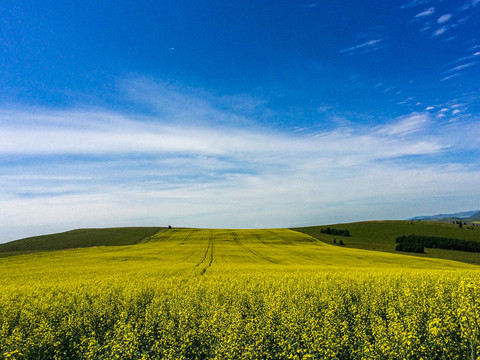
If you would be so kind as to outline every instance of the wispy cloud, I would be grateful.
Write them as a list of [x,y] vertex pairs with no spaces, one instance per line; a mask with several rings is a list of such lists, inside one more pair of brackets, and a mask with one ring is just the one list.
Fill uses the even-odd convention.
[[460,11],[467,11],[480,5],[480,0],[467,0],[464,4],[460,9]]
[[444,26],[443,26],[439,28],[432,33],[432,36],[436,37],[441,35],[445,33],[449,28],[450,27]]
[[416,7],[418,6],[427,4],[433,1],[434,0],[412,0],[408,2],[400,6],[402,7],[399,8],[403,9]]
[[469,68],[477,64],[479,62],[469,62],[464,64],[458,65],[444,72],[446,73],[455,72]]
[[435,8],[433,7],[431,7],[415,15],[415,18],[417,18],[429,16],[434,14],[435,12]]
[[360,53],[373,51],[377,50],[381,47],[382,43],[385,39],[374,39],[367,41],[354,46],[350,47],[340,50],[340,53],[344,53],[348,55],[353,55],[357,53]]
[[450,71],[457,71],[462,70],[466,68],[468,68],[478,63],[476,62],[469,62],[471,63],[467,63],[465,64],[459,65],[451,69]]
[[471,60],[477,58],[480,54],[480,52],[476,52],[471,55],[465,56],[463,56],[451,62],[452,64],[462,62],[466,62],[464,61]]
[[[2,129],[0,136],[0,156],[47,156],[68,155],[115,156],[123,154],[140,154],[166,156],[175,155],[225,157],[245,161],[254,153],[258,161],[263,156],[268,157],[295,149],[299,152],[331,152],[334,148],[339,154],[351,152],[336,145],[342,143],[343,139],[333,140],[336,136],[335,132],[316,134],[316,137],[300,137],[286,133],[277,133],[269,129],[255,128],[249,130],[234,126],[217,126],[213,127],[208,124],[196,125],[194,121],[185,128],[185,124],[166,124],[156,118],[138,120],[118,113],[80,110],[41,113],[37,109],[35,113],[8,111],[0,113],[0,122]],[[383,135],[405,135],[421,129],[428,121],[426,115],[412,115],[382,129],[379,133]],[[370,138],[371,143],[381,147],[385,138],[367,135],[359,128],[358,138],[351,138],[347,141]],[[389,151],[369,154],[374,158],[383,158]],[[211,115],[222,116],[212,108]],[[370,147],[366,149],[360,146],[357,151],[369,151]],[[318,144],[318,137],[322,137],[322,143]],[[394,156],[402,156],[401,150]]]
[[457,77],[461,75],[458,73],[454,73],[449,75],[448,75],[440,79],[442,80],[439,81],[446,81]]
[[[438,18],[435,24],[436,25],[441,26],[434,31],[433,30],[432,36],[436,37],[442,35],[448,31],[452,30],[466,23],[470,17],[470,15],[462,16],[457,16],[455,21],[451,21],[455,15],[451,13],[446,13]],[[430,22],[425,25],[426,28],[431,28],[435,26]],[[450,40],[455,38],[456,36],[454,35],[445,40]],[[457,13],[456,15],[462,15]]]
[[387,134],[391,136],[396,135],[401,135],[401,136],[413,134],[425,129],[429,125],[431,121],[428,114],[418,113],[414,113],[399,119],[395,122],[386,126],[382,126],[378,133],[383,134]]
[[[443,162],[444,155],[475,134],[475,126],[444,129],[436,125],[428,113],[414,113],[396,118],[382,125],[369,126],[348,122],[327,130],[280,131],[257,125],[252,113],[250,98],[244,97],[245,106],[240,106],[241,98],[228,102],[210,95],[172,88],[163,84],[133,81],[124,84],[124,99],[150,108],[149,115],[102,108],[73,108],[61,110],[11,108],[0,110],[0,199],[3,209],[0,215],[0,242],[18,237],[87,226],[150,225],[167,224],[212,227],[270,227],[297,224],[375,218],[370,210],[381,205],[392,216],[410,216],[398,213],[398,203],[426,201],[432,196],[447,196],[460,175],[465,186],[474,190],[480,172],[462,167],[453,169]],[[467,143],[475,149],[480,147],[478,140]],[[452,134],[458,133],[458,140],[452,140]],[[143,92],[146,85],[152,92]]]
[[445,14],[441,16],[437,19],[437,23],[439,24],[442,24],[448,21],[452,18],[453,15],[451,14]]

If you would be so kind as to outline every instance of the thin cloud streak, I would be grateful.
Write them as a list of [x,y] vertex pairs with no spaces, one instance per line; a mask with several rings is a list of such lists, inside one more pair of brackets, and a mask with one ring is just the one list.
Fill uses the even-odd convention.
[[437,19],[437,22],[438,24],[442,24],[448,21],[452,18],[452,14],[445,14],[441,16]]
[[415,15],[415,18],[417,18],[429,16],[434,14],[435,12],[435,8],[433,7],[431,7]]
[[406,3],[399,7],[402,9],[417,7],[418,6],[427,4],[433,1],[431,0],[412,0]]
[[471,63],[467,63],[459,65],[458,65],[452,68],[445,71],[444,70],[444,74],[453,73],[469,68],[477,64],[479,62],[469,62]]
[[363,43],[350,47],[340,50],[340,53],[345,53],[349,55],[352,55],[358,52],[362,52],[363,51],[367,52],[376,50],[380,48],[380,43],[386,39],[373,39]]
[[444,26],[441,27],[433,32],[432,35],[432,36],[436,37],[441,35],[445,33],[449,28],[450,27]]

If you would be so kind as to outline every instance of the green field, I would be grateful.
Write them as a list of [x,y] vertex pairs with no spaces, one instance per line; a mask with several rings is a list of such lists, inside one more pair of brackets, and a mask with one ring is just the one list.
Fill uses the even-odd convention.
[[[352,237],[344,237],[322,234],[320,231],[328,226],[318,226],[298,228],[293,229],[309,235],[325,243],[332,244],[334,238],[343,240],[347,248],[371,250],[394,253],[398,253],[395,249],[396,244],[395,240],[398,236],[411,234],[454,238],[459,239],[480,241],[480,227],[469,228],[465,227],[461,228],[457,225],[449,223],[418,221],[371,221],[367,222],[363,222],[328,225],[330,228],[349,229]],[[428,258],[435,258],[446,259],[465,262],[480,265],[480,254],[449,250],[435,249],[427,248],[424,254],[414,254],[417,256]]]
[[348,359],[476,359],[480,354],[480,274],[477,266],[459,262],[333,246],[302,233],[286,229],[252,230],[166,229],[133,245],[121,246],[97,246],[0,258],[0,358],[21,359]]
[[4,244],[0,244],[0,257],[14,255],[43,251],[50,251],[84,247],[101,246],[115,246],[136,244],[146,240],[163,229],[165,229],[160,227],[126,227],[122,228],[92,229],[79,229],[61,233],[38,236],[26,238],[10,242]]

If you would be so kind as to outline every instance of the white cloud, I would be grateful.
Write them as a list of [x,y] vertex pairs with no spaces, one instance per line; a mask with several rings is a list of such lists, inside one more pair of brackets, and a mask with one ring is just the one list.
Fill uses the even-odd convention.
[[469,62],[471,63],[467,63],[459,65],[458,65],[443,72],[443,74],[445,74],[454,73],[454,74],[446,76],[443,80],[447,80],[454,77],[459,75],[459,71],[469,68],[477,64],[477,62]]
[[450,20],[452,16],[452,14],[445,14],[441,16],[437,19],[437,23],[439,24],[442,24]]
[[476,64],[476,62],[469,62],[471,63],[467,63],[465,64],[459,65],[449,70],[449,71],[453,72],[454,71],[464,70],[462,69],[468,68]]
[[347,53],[348,55],[352,55],[358,52],[367,52],[376,50],[380,48],[380,43],[385,40],[383,39],[374,39],[367,41],[357,45],[340,50],[340,53]]
[[433,7],[431,7],[415,15],[415,18],[417,18],[429,16],[434,14],[435,12],[435,8]]
[[396,122],[382,127],[378,132],[382,134],[395,135],[409,135],[420,131],[424,129],[429,125],[430,121],[428,114],[415,113],[401,118]]
[[408,8],[412,8],[418,6],[427,4],[431,2],[433,0],[412,0],[404,4],[399,8],[403,9]]
[[432,35],[435,36],[439,36],[446,32],[448,29],[448,27],[444,26],[442,26],[442,27],[434,31]]
[[480,0],[467,0],[464,5],[460,8],[460,11],[466,11],[476,7],[476,6],[480,5]]
[[[180,124],[179,125],[156,123],[154,118],[147,121],[138,121],[134,119],[128,119],[123,115],[107,112],[103,113],[82,111],[80,116],[85,122],[70,123],[79,117],[78,111],[71,110],[38,115],[21,112],[9,112],[3,117],[14,118],[14,122],[0,121],[4,125],[0,137],[0,155],[7,156],[50,156],[63,155],[120,156],[127,154],[169,156],[173,154],[191,156],[220,156],[247,162],[254,155],[258,162],[263,159],[266,161],[280,154],[287,156],[294,148],[297,154],[305,153],[313,155],[317,153],[329,153],[336,156],[349,155],[350,151],[343,143],[356,143],[357,152],[370,152],[370,146],[364,147],[364,140],[368,138],[368,143],[379,147],[383,146],[384,138],[365,134],[359,128],[356,136],[346,136],[336,132],[318,133],[316,137],[302,136],[276,132],[264,128],[244,129],[236,127],[217,127]],[[422,129],[428,122],[428,117],[419,114],[403,118],[394,124],[382,127],[379,133],[386,135],[405,135]],[[65,123],[54,127],[50,121],[42,122],[43,118],[48,119],[57,118],[53,123],[60,123],[63,118]],[[377,158],[389,153],[385,151],[380,153],[369,155]],[[401,150],[394,156],[401,156]],[[28,126],[35,122],[35,127]],[[350,134],[356,129],[351,129]]]
[[440,81],[446,81],[459,76],[461,74],[457,73],[456,73],[449,75],[442,78]]
[[[453,169],[443,164],[441,155],[465,142],[476,150],[479,146],[474,124],[448,130],[437,126],[427,113],[414,113],[391,120],[388,124],[372,126],[360,125],[350,122],[329,130],[279,131],[249,124],[256,122],[237,112],[240,99],[236,99],[234,110],[218,105],[218,100],[207,94],[183,94],[180,90],[159,84],[150,84],[151,93],[140,98],[145,85],[131,82],[126,96],[136,102],[150,106],[158,111],[148,116],[103,109],[82,109],[48,110],[36,108],[23,110],[11,109],[0,111],[0,159],[8,159],[0,169],[0,200],[2,204],[0,215],[0,242],[24,236],[83,227],[142,225],[172,225],[218,227],[273,227],[375,218],[377,206],[383,206],[384,216],[410,216],[415,214],[399,212],[405,202],[426,201],[433,196],[450,196],[458,199],[456,181],[461,178],[466,188],[477,194],[478,171],[462,167]],[[429,161],[423,162],[422,155],[428,155]],[[452,134],[458,134],[458,140],[452,140]],[[245,96],[246,105],[252,100]]]
[[457,63],[464,62],[468,60],[470,60],[476,58],[476,56],[480,55],[480,52],[477,52],[471,55],[465,56],[463,56],[458,58],[451,62],[452,64]]

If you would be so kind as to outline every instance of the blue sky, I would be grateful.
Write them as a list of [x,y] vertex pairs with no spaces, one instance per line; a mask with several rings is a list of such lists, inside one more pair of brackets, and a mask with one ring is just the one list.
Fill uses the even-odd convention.
[[4,0],[0,5],[0,231],[0,242],[26,236],[84,227],[159,225],[211,227],[281,227],[376,219],[399,219],[416,215],[480,209],[480,0],[442,1],[418,0],[337,2],[333,1],[16,1]]

